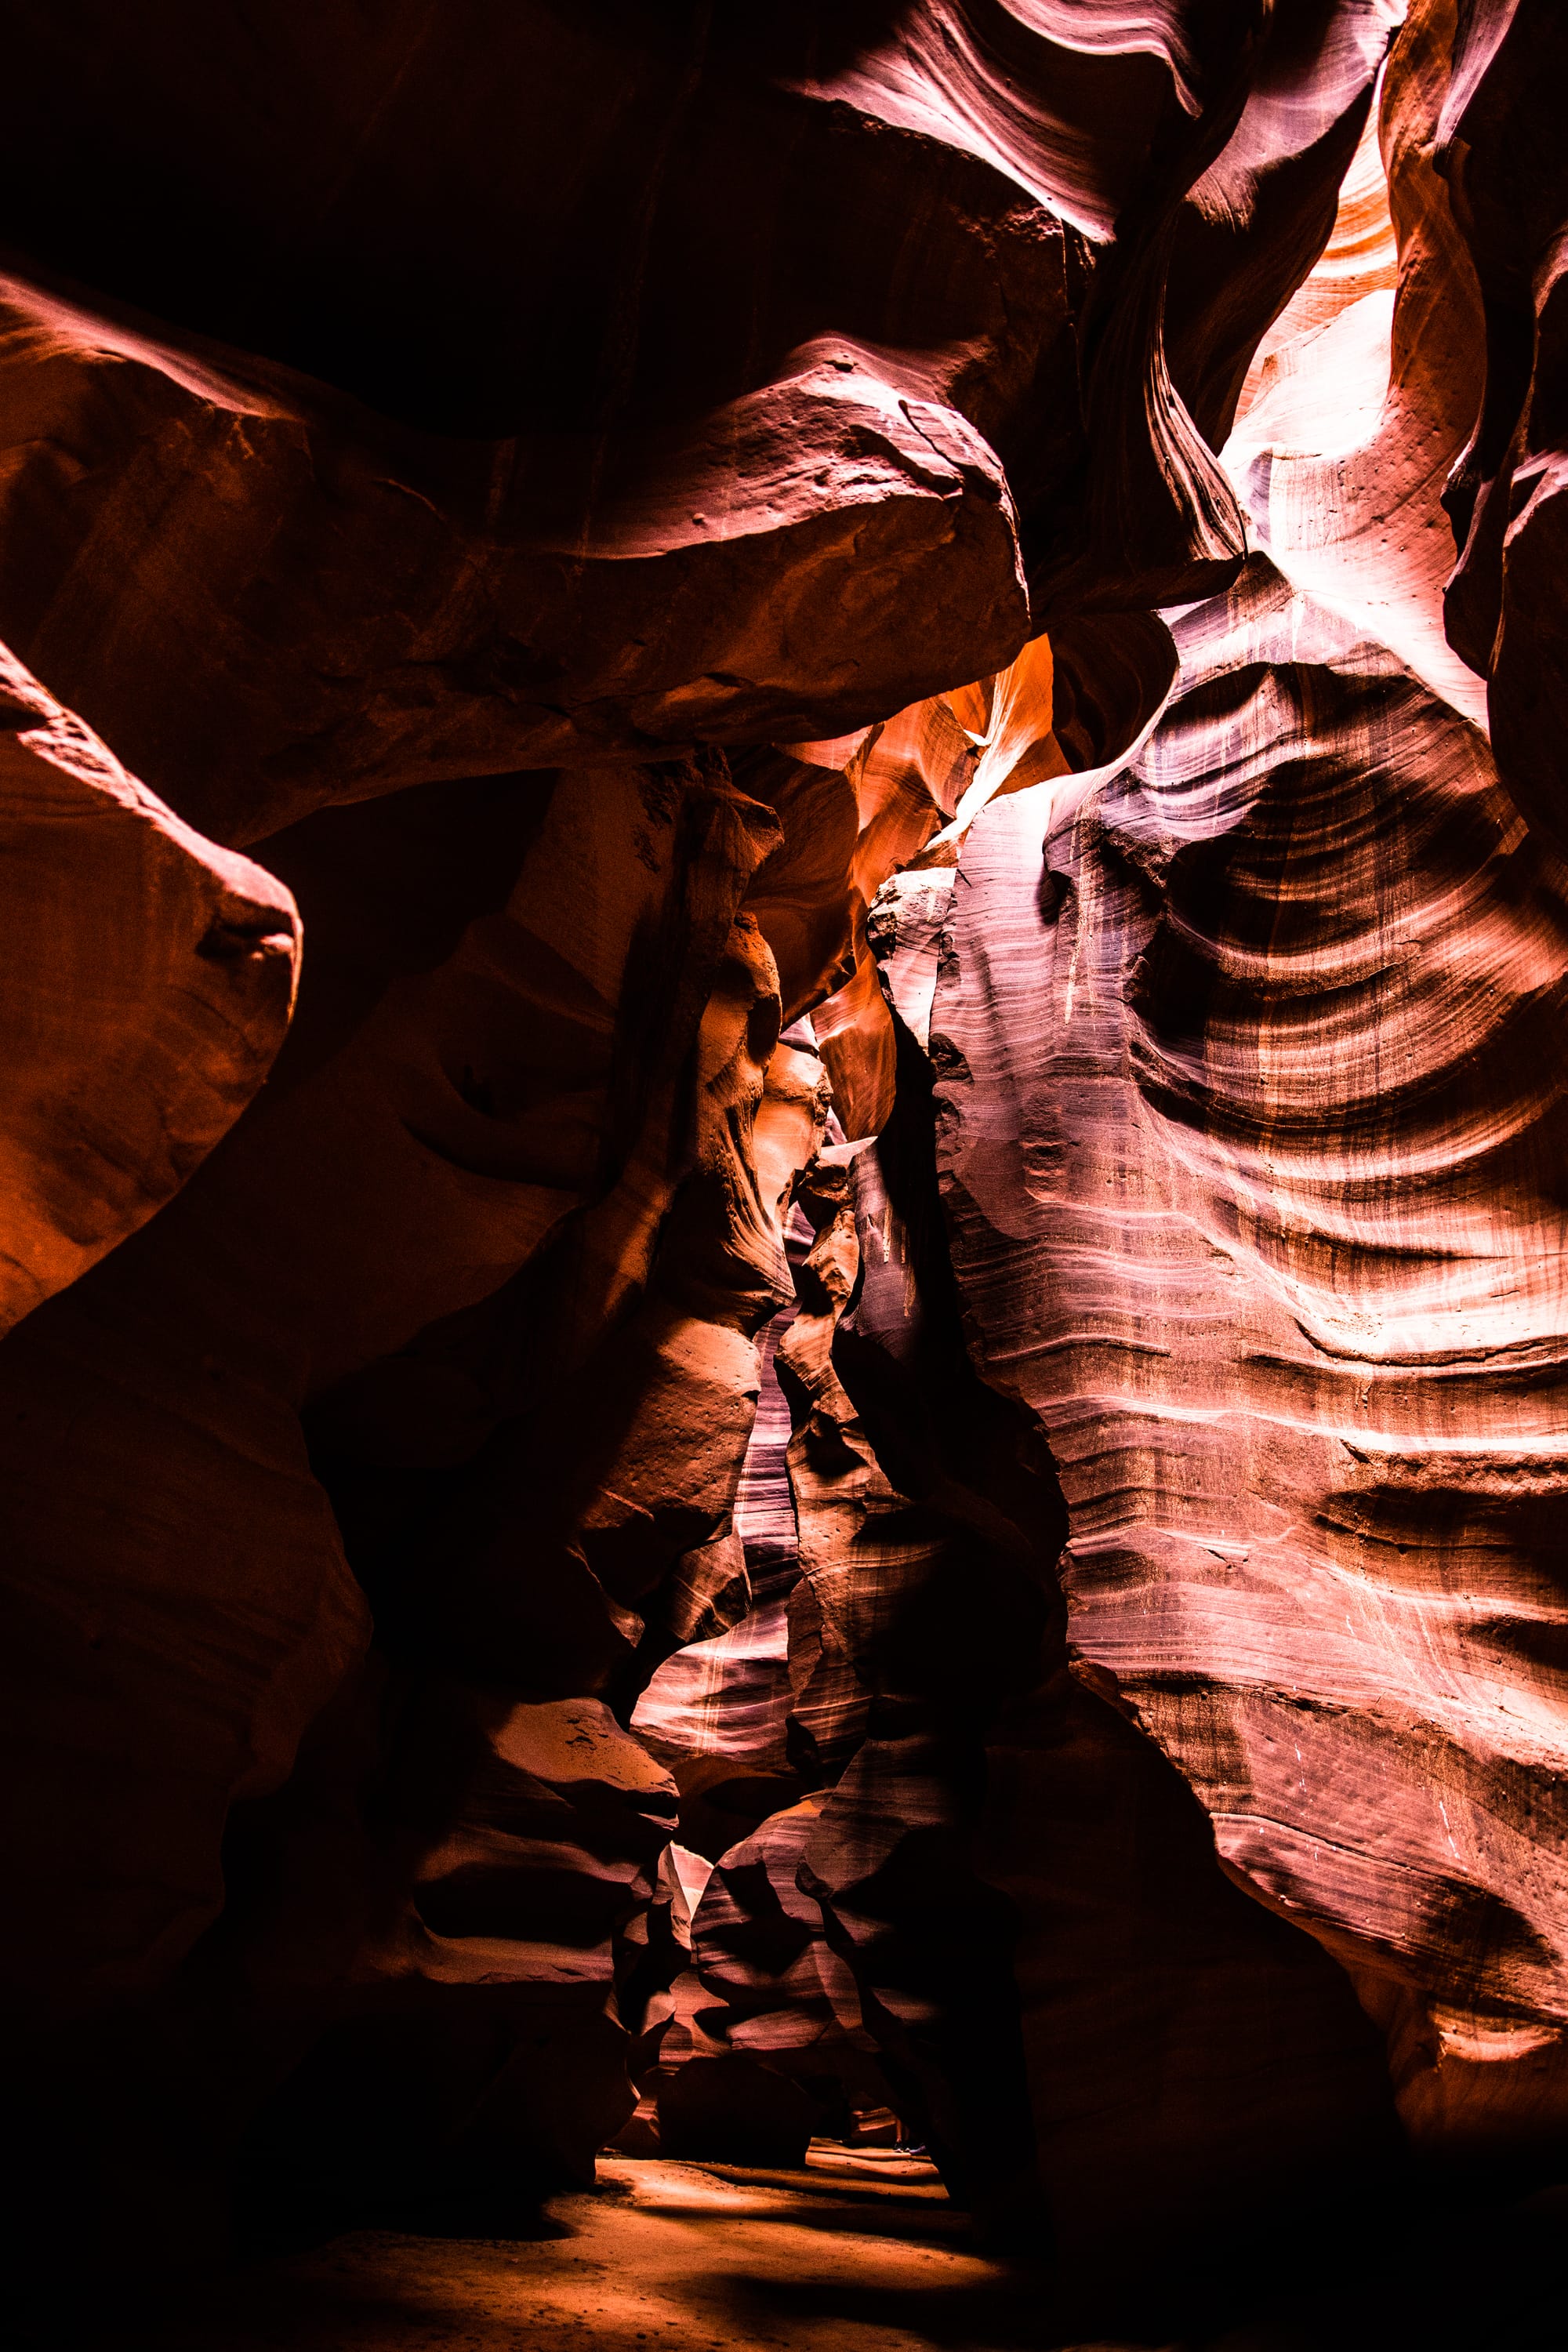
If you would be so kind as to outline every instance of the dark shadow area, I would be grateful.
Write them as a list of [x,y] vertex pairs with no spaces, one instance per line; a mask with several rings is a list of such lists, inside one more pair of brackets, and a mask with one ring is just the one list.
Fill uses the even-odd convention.
[[1043,2347],[1058,2339],[1046,2330],[1037,2283],[1023,2276],[1016,2284],[919,2286],[890,2294],[883,2285],[780,2282],[741,2277],[731,2281],[738,2345],[752,2342],[768,2321],[787,2320],[802,2330],[816,2329],[825,2345],[843,2340],[841,2329],[901,2329],[920,2342],[956,2347],[995,2347],[995,2352],[1013,2352],[1013,2347]]
[[[1547,2352],[1562,2344],[1561,2256],[1568,2241],[1568,2189],[1490,2174],[1432,2180],[1404,2214],[1366,2209],[1333,2241],[1306,2211],[1283,2217],[1270,2242],[1226,2242],[1226,2216],[1215,2213],[1209,2245],[1193,2249],[1192,2274],[1129,2298],[1115,2268],[1075,2283],[1040,2265],[987,2258],[973,2247],[969,2218],[952,2206],[885,2185],[810,2181],[738,2167],[607,2160],[599,2188],[532,2204],[494,2183],[489,2195],[405,2207],[402,2219],[247,2263],[132,2310],[108,2297],[91,2320],[90,2341],[148,2352],[410,2352],[415,2346],[460,2344],[476,2352],[528,2343],[533,2352],[678,2342],[708,2352],[774,2346],[824,2352],[860,2344],[879,2352]],[[27,2344],[85,2341],[81,2313],[69,2329],[25,2333]]]
[[[1254,2315],[1214,2337],[1215,2352],[1545,2352],[1564,2341],[1563,2258],[1568,2247],[1568,2184],[1532,2187],[1520,2179],[1477,2174],[1465,2182],[1427,2182],[1424,2209],[1411,2215],[1358,2263],[1343,2264],[1310,2242],[1295,2249],[1294,2276],[1259,2293]],[[1368,2234],[1376,2229],[1377,2216],[1367,2216]]]

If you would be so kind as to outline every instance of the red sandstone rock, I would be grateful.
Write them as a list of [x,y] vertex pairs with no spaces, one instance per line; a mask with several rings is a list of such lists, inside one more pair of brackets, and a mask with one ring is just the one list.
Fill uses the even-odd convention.
[[813,1027],[833,1082],[837,1117],[852,1139],[875,1134],[891,1116],[895,1088],[893,1033],[879,981],[869,911],[885,884],[918,863],[941,867],[952,860],[953,841],[985,800],[1068,764],[1051,732],[1052,661],[1049,642],[1037,637],[1006,670],[962,689],[913,705],[853,743],[799,746],[802,755],[823,760],[842,755],[858,814],[858,829],[848,867],[852,971],[838,989],[813,1011]]
[[[0,1359],[8,1410],[6,1590],[26,1684],[7,1712],[7,1738],[49,1765],[29,1813],[10,1825],[6,1869],[49,1920],[48,2002],[76,2041],[131,1999],[179,2005],[181,1983],[206,1985],[195,2058],[163,2027],[148,2038],[209,2173],[255,2100],[342,2009],[378,1905],[407,1888],[432,1818],[460,1841],[472,1798],[416,1702],[433,1671],[534,1701],[590,1696],[627,1667],[665,1579],[726,1527],[755,1391],[754,1329],[779,1295],[778,1199],[819,1118],[814,1076],[763,1099],[778,1014],[771,956],[739,901],[773,826],[719,778],[626,772],[564,782],[536,825],[510,910],[478,918],[435,969],[399,975],[335,1050],[293,1068],[155,1223],[11,1334]],[[441,2048],[465,2081],[464,2027],[374,1991],[346,2001],[384,2055],[407,2022],[407,2064],[430,2085],[430,2150],[445,2145]],[[521,1394],[491,1302],[557,1233],[542,1292],[558,1351]],[[583,1979],[562,2032],[614,2094],[587,2137],[615,2128],[620,2062],[608,1961]],[[369,1616],[306,1449],[299,1409],[316,1395],[312,1441],[410,1701],[387,1715],[358,1672]],[[480,2007],[539,2009],[541,1979],[524,1939]],[[301,2115],[331,2082],[336,2043],[289,2095]],[[137,2108],[120,2055],[102,2068],[105,2109]],[[242,2064],[222,2048],[257,2006],[270,2021]],[[615,1325],[623,1418],[606,1412],[604,1336]],[[692,1421],[714,1425],[707,1492],[692,1477]],[[334,1707],[358,1727],[303,1758]],[[229,1921],[245,1911],[253,1853],[261,1914],[241,1935]],[[595,1429],[593,1451],[562,1456],[560,1428]],[[534,1882],[558,1891],[586,1879],[570,1859]],[[102,2142],[118,2196],[123,2112]],[[517,1574],[518,1528],[535,1531],[531,1560]],[[674,1637],[690,1629],[688,1578]]]
[[283,1039],[294,999],[300,923],[289,893],[259,867],[204,840],[123,769],[110,751],[0,646],[0,841],[5,869],[4,1107],[0,1113],[5,1222],[0,1245],[0,1328],[77,1277],[172,1197],[253,1096]]
[[[531,448],[422,436],[290,371],[116,311],[101,317],[43,286],[11,278],[0,286],[0,431],[18,456],[0,500],[0,603],[18,646],[89,706],[93,721],[160,780],[183,814],[223,840],[256,841],[323,803],[474,772],[651,752],[690,740],[830,731],[907,701],[910,693],[1013,651],[1027,622],[1008,495],[997,461],[961,415],[891,388],[851,349],[803,351],[776,382],[721,405],[671,449],[646,433],[605,474],[589,442]],[[184,679],[177,701],[148,690],[165,673]]]
[[774,1813],[721,1859],[690,1916],[689,1970],[673,1985],[670,2023],[658,2050],[658,2070],[644,2089],[654,2102],[660,2150],[741,2161],[803,2162],[807,2140],[817,2132],[847,2137],[854,2116],[886,2104],[888,2092],[850,1970],[825,1938],[822,1908],[800,1883],[802,1854],[822,1812],[824,1799],[812,1795]]
[[1444,602],[1449,640],[1469,666],[1489,679],[1488,705],[1500,768],[1531,820],[1561,846],[1568,837],[1562,816],[1558,749],[1568,674],[1560,605],[1565,446],[1560,417],[1563,375],[1562,247],[1568,189],[1551,96],[1568,67],[1568,32],[1560,11],[1543,4],[1503,5],[1483,0],[1458,11],[1433,152],[1479,282],[1484,332],[1484,365],[1473,332],[1469,344],[1479,409],[1444,498],[1460,551]]
[[621,1935],[649,1904],[677,1808],[674,1785],[600,1703],[592,1699],[515,1704],[439,1679],[405,1678],[372,1826],[371,1901],[332,2028],[273,2099],[248,2138],[248,2166],[291,2181],[292,2198],[333,2221],[433,2197],[520,2195],[592,2179],[595,2150],[623,2125],[633,2103],[612,1990],[624,1960]]
[[[0,628],[113,742],[112,755],[19,671],[3,765],[28,866],[12,931],[17,1312],[0,1360],[15,1677],[14,2013],[61,2021],[36,2047],[31,2115],[83,2111],[126,2259],[202,2231],[226,2168],[292,2224],[583,2177],[641,2089],[634,2137],[778,2161],[866,2101],[893,2105],[991,2227],[1032,2231],[1039,2188],[1069,2255],[1142,2260],[1395,2164],[1391,2104],[1428,2149],[1531,2148],[1563,2121],[1568,1915],[1560,1881],[1558,1107],[1564,882],[1554,857],[1556,25],[1544,7],[1419,0],[1391,51],[1377,147],[1363,132],[1395,9],[1379,0],[660,9],[279,9],[265,29],[174,0],[153,27],[70,0],[16,15],[0,350]],[[1442,478],[1474,425],[1448,503],[1468,536],[1447,606],[1453,644],[1489,677],[1500,783],[1439,623]],[[299,1020],[245,1117],[286,1021],[295,935],[289,885],[310,940]],[[188,830],[255,844],[271,878]]]
[[[1124,14],[974,5],[872,10],[853,28],[814,0],[683,22],[645,4],[605,22],[539,1],[482,28],[465,7],[368,21],[289,0],[260,48],[238,26],[181,4],[128,44],[115,10],[79,0],[22,11],[12,30],[18,135],[0,175],[8,238],[35,257],[7,281],[0,354],[0,434],[20,457],[0,501],[0,626],[189,817],[223,840],[256,840],[319,803],[447,776],[843,730],[1005,663],[1028,631],[1021,554],[1064,610],[1197,593],[1232,574],[1245,546],[1232,492],[1194,421],[1227,408],[1253,341],[1313,258],[1390,25],[1385,5],[1315,0],[1276,10],[1266,38],[1251,0]],[[48,103],[68,57],[72,108]],[[177,705],[150,688],[177,669]]]
[[1446,483],[1475,421],[1479,388],[1475,358],[1483,336],[1479,287],[1435,160],[1454,25],[1452,0],[1417,0],[1391,49],[1378,125],[1371,123],[1343,187],[1334,231],[1321,258],[1262,342],[1224,459],[1261,543],[1297,587],[1347,612],[1466,718],[1485,724],[1485,695],[1444,636],[1444,588],[1453,562],[1453,538],[1443,508]]
[[971,833],[932,1029],[959,1277],[979,1360],[1048,1430],[1073,1519],[1064,1568],[1079,1672],[1152,1734],[1204,1800],[1226,1867],[1343,1959],[1376,2014],[1415,2005],[1426,2026],[1400,2036],[1397,2084],[1411,2126],[1441,2140],[1465,2136],[1470,2073],[1482,2132],[1511,2072],[1515,2129],[1542,2128],[1556,2110],[1542,2064],[1568,2023],[1564,1900],[1553,1822],[1564,1753],[1550,1658],[1563,1612],[1547,1531],[1560,1474],[1552,1138],[1560,1122],[1553,1037],[1568,949],[1559,865],[1515,816],[1479,737],[1350,625],[1293,595],[1260,559],[1235,592],[1173,622],[1183,668],[1165,715],[1131,766],[1000,803]]

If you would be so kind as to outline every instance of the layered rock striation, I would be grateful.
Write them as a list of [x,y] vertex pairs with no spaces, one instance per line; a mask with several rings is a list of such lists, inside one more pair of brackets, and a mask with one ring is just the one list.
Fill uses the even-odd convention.
[[1561,1112],[1552,1049],[1565,973],[1563,874],[1500,789],[1484,741],[1378,647],[1296,593],[1259,557],[1233,592],[1172,622],[1182,668],[1163,718],[1131,767],[999,805],[975,826],[933,1024],[959,1277],[982,1362],[1047,1429],[1074,1520],[1063,1564],[1078,1672],[1155,1738],[1203,1798],[1226,1866],[1339,1956],[1375,2011],[1397,2013],[1398,2083],[1411,2121],[1437,2134],[1484,2126],[1509,2077],[1526,2113],[1557,2076],[1563,2023],[1563,1739],[1554,1661],[1564,1613],[1550,1536],[1561,1476],[1562,1219],[1552,1176]]
[[1543,2162],[1568,2132],[1561,1087],[1568,908],[1552,723],[1563,672],[1555,541],[1559,20],[1542,0],[1148,0],[411,8],[123,11],[60,0],[14,12],[14,130],[0,173],[0,752],[7,994],[0,1428],[9,1612],[7,1883],[30,1929],[5,1947],[37,2229],[68,2161],[101,2259],[145,2268],[351,2220],[464,2226],[591,2176],[597,2147],[798,2164],[813,2136],[917,2142],[995,2239],[1158,2284],[1207,2243],[1333,2225],[1434,2165]]

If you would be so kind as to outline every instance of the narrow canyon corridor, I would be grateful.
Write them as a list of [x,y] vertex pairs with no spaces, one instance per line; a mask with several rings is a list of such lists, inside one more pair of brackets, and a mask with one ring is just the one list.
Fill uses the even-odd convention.
[[0,2078],[11,2153],[3,2311],[17,2336],[110,2352],[1561,2352],[1568,2335],[1568,0],[9,0],[0,229]]

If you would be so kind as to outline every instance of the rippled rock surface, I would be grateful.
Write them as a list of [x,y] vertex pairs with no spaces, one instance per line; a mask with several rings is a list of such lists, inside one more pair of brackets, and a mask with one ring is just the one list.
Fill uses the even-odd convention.
[[1553,1528],[1561,1511],[1563,1334],[1557,1164],[1564,1112],[1555,1047],[1568,971],[1563,868],[1517,817],[1479,735],[1358,632],[1295,593],[1258,558],[1234,592],[1172,620],[1181,667],[1167,709],[1131,766],[998,803],[972,832],[931,1030],[958,1277],[981,1362],[1047,1429],[1073,1518],[1062,1568],[1079,1675],[1158,1740],[1204,1801],[1226,1866],[1337,1955],[1394,2031],[1400,2096],[1417,2127],[1485,2130],[1494,2101],[1555,2101],[1568,1992],[1558,1655],[1567,1618]]
[[1568,2137],[1563,1067],[1568,898],[1560,788],[1562,14],[1542,0],[517,0],[20,5],[0,186],[0,1329],[6,1885],[24,2260],[62,2228],[109,2279],[354,2223],[506,2223],[616,2159],[849,2166],[899,2142],[987,2242],[1090,2281],[1086,2341],[1127,2290],[1186,2342],[1175,2282],[1205,2269],[1230,2326],[1245,2244],[1288,2268],[1424,2199],[1527,2198]]

